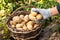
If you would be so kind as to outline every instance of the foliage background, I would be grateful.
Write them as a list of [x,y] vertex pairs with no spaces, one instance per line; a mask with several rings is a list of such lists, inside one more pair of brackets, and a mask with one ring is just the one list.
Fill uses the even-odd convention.
[[[37,0],[39,1],[35,0],[0,0],[0,34],[1,34],[3,39],[7,40],[11,40],[11,36],[10,38],[9,33],[7,26],[6,22],[7,24],[7,19],[8,19],[10,14],[17,8],[23,6],[36,6],[38,8],[45,8],[45,9],[53,7],[59,5],[59,3],[54,0]],[[60,23],[59,19],[60,21],[60,15],[56,15],[58,16],[54,16],[50,18],[48,18],[48,19],[44,21],[44,25],[42,26],[46,27],[46,24],[50,23],[55,20],[56,20],[57,23]],[[25,8],[25,10],[30,10],[27,8]],[[56,28],[53,29],[56,30]]]

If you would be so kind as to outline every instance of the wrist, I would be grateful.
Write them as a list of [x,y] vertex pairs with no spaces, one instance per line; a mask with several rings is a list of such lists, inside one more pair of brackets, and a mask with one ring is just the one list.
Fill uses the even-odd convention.
[[53,16],[59,14],[57,8],[55,6],[54,8],[50,8],[51,15]]

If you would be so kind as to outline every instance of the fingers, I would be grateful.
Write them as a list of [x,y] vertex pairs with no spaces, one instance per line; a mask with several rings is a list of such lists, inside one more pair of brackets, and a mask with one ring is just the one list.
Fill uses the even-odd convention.
[[31,11],[36,12],[36,8],[32,8]]
[[50,9],[42,9],[36,8],[32,8],[31,11],[40,13],[43,17],[43,19],[46,19],[52,16],[51,15]]
[[36,12],[40,12],[40,9],[36,8],[32,8],[31,11]]

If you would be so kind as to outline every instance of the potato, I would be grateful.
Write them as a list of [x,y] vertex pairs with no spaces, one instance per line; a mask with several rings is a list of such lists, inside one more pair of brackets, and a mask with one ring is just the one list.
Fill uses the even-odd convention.
[[28,30],[32,30],[33,28],[33,26],[29,24],[27,24],[27,26]]
[[29,20],[29,16],[27,15],[25,15],[24,20],[26,22],[30,21]]
[[19,22],[20,18],[19,20],[19,16],[15,16],[14,18],[13,16],[13,21],[15,22]]
[[23,24],[16,24],[16,28],[22,28],[23,26]]
[[24,30],[27,30],[27,26],[25,24],[23,27]]
[[10,25],[14,24],[13,23],[13,21],[10,21]]
[[39,14],[35,17],[39,20],[43,19],[42,18],[42,15],[40,14]]
[[30,21],[26,24],[30,24],[33,25],[35,23],[32,21]]
[[17,30],[24,31],[23,28],[16,28]]
[[37,28],[39,25],[40,24],[34,24],[34,28]]
[[37,18],[31,15],[29,15],[29,19],[31,20],[35,20]]
[[16,25],[16,22],[12,21],[10,21],[10,25]]
[[22,19],[23,21],[24,15],[20,15],[20,19]]
[[13,25],[16,25],[16,23],[17,22],[13,21]]
[[37,12],[35,12],[31,11],[31,15],[33,16],[36,16],[37,14]]
[[12,28],[16,27],[14,26],[16,25],[11,25]]
[[22,21],[22,19],[20,19],[19,22],[20,24]]
[[24,25],[26,23],[24,21],[20,23]]

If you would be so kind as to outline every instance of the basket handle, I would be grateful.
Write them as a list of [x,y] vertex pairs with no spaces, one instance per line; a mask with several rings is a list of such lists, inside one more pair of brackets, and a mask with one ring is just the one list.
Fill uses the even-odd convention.
[[37,8],[34,6],[22,6],[24,7],[20,7],[16,9],[13,13],[13,14],[19,10],[21,10],[23,8]]

